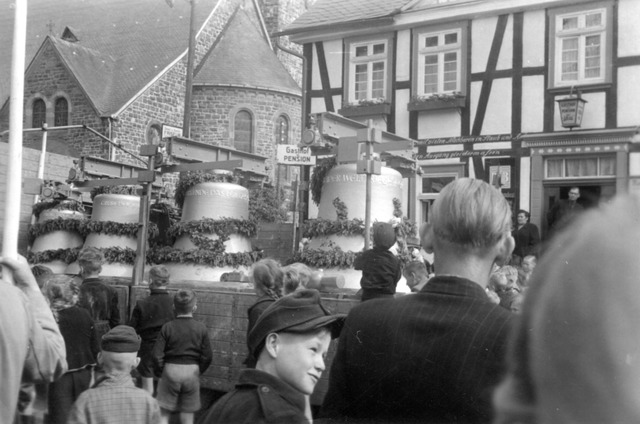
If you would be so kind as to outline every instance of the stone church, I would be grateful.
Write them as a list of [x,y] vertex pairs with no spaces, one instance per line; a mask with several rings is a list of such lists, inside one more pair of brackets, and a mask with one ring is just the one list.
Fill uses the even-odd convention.
[[[193,9],[196,40],[193,83],[191,92],[190,139],[213,145],[228,147],[266,157],[269,184],[286,184],[292,175],[275,164],[276,144],[296,144],[300,137],[302,61],[285,48],[296,49],[284,36],[278,40],[270,37],[304,12],[313,3],[308,0],[114,0],[52,2],[48,0],[30,0],[28,7],[27,47],[24,99],[24,129],[32,128],[86,125],[131,152],[138,152],[140,144],[159,143],[164,125],[180,129],[183,125],[190,18]],[[134,158],[83,128],[48,131],[48,151],[73,157],[92,156],[124,163],[139,164]],[[0,0],[0,57],[10,59],[14,15],[8,0]],[[10,60],[1,60],[0,74],[8,76],[0,81],[0,130],[4,142],[8,137]],[[25,132],[24,146],[40,149],[41,131]]]

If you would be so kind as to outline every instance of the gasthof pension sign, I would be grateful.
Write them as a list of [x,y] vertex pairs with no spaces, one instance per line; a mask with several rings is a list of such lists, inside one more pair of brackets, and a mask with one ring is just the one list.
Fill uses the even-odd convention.
[[307,147],[300,147],[293,145],[277,145],[277,163],[285,165],[316,165],[316,157],[311,155],[311,150]]

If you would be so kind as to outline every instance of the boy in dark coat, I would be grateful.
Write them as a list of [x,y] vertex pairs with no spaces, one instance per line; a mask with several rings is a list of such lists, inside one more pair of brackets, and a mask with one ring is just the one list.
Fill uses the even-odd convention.
[[170,275],[166,267],[160,265],[151,267],[149,274],[150,284],[149,282],[150,294],[146,299],[138,301],[132,312],[130,324],[140,336],[142,340],[139,355],[141,360],[137,369],[142,379],[142,388],[153,394],[154,389],[153,384],[153,361],[152,352],[159,333],[163,325],[174,318],[173,303],[173,297],[167,291]]
[[249,342],[250,347],[258,359],[255,369],[246,369],[242,371],[235,389],[228,393],[215,403],[201,422],[206,423],[307,423],[311,421],[309,399],[325,368],[324,360],[328,350],[331,339],[338,336],[343,324],[345,315],[341,314],[332,315],[321,304],[319,291],[312,289],[299,290],[276,301],[265,310],[250,333]]
[[391,297],[395,294],[397,284],[401,277],[402,268],[400,259],[388,250],[396,243],[396,238],[395,231],[390,223],[378,222],[373,225],[373,236],[374,248],[362,253],[354,262],[354,268],[362,271],[361,285],[362,289],[362,296],[361,300],[364,301],[375,298]]

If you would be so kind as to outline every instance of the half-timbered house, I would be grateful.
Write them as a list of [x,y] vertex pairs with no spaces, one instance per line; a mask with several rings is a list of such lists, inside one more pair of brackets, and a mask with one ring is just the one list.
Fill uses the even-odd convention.
[[[615,194],[640,188],[640,159],[637,150],[640,101],[640,30],[636,24],[640,14],[640,2],[629,0],[575,1],[561,0],[321,0],[282,32],[304,47],[308,70],[306,106],[311,113],[333,111],[359,121],[372,120],[377,127],[416,140],[415,152],[424,173],[407,187],[409,214],[419,221],[427,219],[430,205],[443,185],[455,178],[465,176],[480,178],[499,186],[515,209],[531,210],[531,220],[546,231],[545,213],[554,201],[565,196],[570,187],[576,185],[582,190],[581,202],[587,207],[603,202]],[[581,97],[578,106],[560,113],[558,100]],[[562,118],[572,118],[573,113],[582,118],[578,125],[563,126]]]

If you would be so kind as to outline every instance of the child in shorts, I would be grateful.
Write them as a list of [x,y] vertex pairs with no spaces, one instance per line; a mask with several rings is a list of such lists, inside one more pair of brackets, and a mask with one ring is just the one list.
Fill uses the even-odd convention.
[[157,400],[161,410],[161,423],[168,424],[171,412],[179,412],[181,424],[193,423],[194,413],[200,409],[200,375],[206,371],[212,360],[212,352],[207,329],[204,324],[193,319],[193,314],[197,308],[196,294],[191,290],[178,290],[174,297],[175,319],[163,325],[153,350],[153,356],[156,375],[160,377],[157,389]]
[[309,399],[325,368],[324,360],[332,338],[338,337],[344,323],[345,314],[332,314],[321,304],[319,291],[312,289],[302,289],[285,296],[271,304],[262,314],[249,335],[249,346],[252,352],[258,359],[255,369],[242,370],[235,388],[218,400],[204,416],[202,423],[257,423],[270,422],[305,423],[311,421]]

